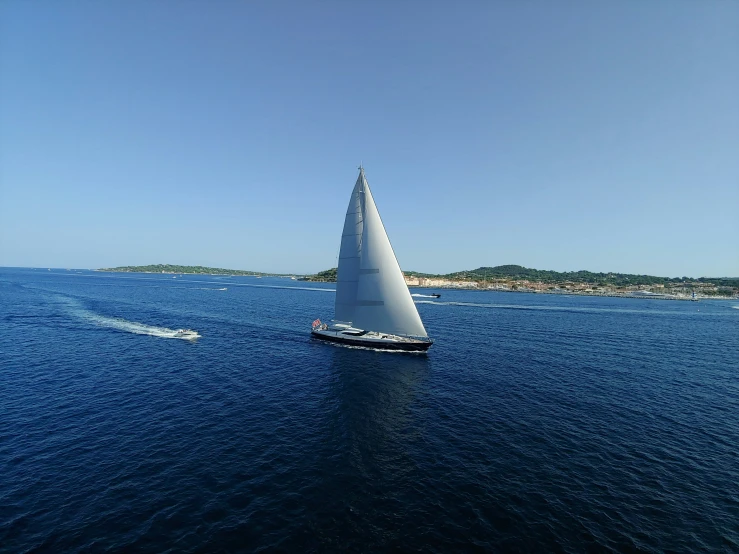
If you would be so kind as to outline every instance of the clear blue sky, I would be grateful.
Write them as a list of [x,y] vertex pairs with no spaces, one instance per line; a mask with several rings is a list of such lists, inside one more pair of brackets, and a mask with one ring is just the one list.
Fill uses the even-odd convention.
[[739,3],[731,0],[567,2],[451,2],[37,1],[6,0],[0,3],[0,265],[86,268],[149,263],[193,264],[282,272],[312,272],[335,266],[345,209],[361,160],[402,268],[438,273],[509,263],[542,269],[612,271],[677,276],[739,276]]

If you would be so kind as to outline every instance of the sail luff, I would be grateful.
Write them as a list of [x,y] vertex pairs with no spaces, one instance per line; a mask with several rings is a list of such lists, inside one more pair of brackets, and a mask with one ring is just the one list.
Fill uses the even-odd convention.
[[358,281],[359,276],[360,250],[361,239],[363,231],[363,222],[360,190],[363,184],[363,177],[360,173],[351,195],[343,227],[337,272],[337,284],[335,306],[335,320],[348,323],[352,322],[356,305]]

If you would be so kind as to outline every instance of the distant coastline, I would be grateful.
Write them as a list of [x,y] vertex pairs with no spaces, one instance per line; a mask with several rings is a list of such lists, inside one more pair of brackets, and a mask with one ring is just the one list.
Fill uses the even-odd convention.
[[245,270],[240,270],[217,268],[202,266],[187,266],[167,264],[152,264],[154,265],[136,266],[125,266],[110,268],[99,268],[94,271],[109,272],[124,272],[147,273],[182,274],[230,275],[235,276],[272,276],[285,277],[290,275],[267,273]]
[[[704,298],[731,299],[739,298],[739,278],[677,277],[673,278],[644,275],[613,273],[595,273],[583,270],[575,272],[560,272],[533,269],[515,265],[487,267],[441,275],[409,271],[404,273],[406,284],[410,287],[418,287],[555,294],[681,300]],[[337,269],[333,268],[311,275],[265,273],[256,271],[166,264],[143,265],[96,269],[103,272],[121,272],[218,275],[223,276],[285,277],[314,282],[336,282]]]

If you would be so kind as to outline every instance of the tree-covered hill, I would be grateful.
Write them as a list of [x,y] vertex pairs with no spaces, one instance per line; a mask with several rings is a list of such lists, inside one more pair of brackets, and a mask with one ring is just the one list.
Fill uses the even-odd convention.
[[685,276],[672,278],[637,274],[627,274],[611,272],[607,273],[582,270],[571,272],[561,272],[528,268],[517,265],[503,265],[494,267],[482,267],[472,270],[453,273],[441,276],[448,279],[491,280],[499,279],[539,281],[546,283],[561,283],[565,282],[578,283],[590,283],[604,285],[617,286],[669,284],[675,284],[687,281],[695,281],[709,283],[719,286],[739,287],[739,280],[731,278],[712,278],[702,277],[697,279]]
[[333,268],[318,273],[314,275],[307,276],[300,279],[304,281],[325,282],[335,282],[337,278],[337,268]]
[[[513,281],[520,280],[548,283],[583,283],[596,284],[602,286],[621,286],[669,284],[676,284],[685,281],[710,283],[717,286],[730,287],[739,287],[739,278],[705,278],[677,277],[673,278],[632,274],[592,272],[585,270],[570,272],[561,272],[528,268],[518,265],[502,265],[493,267],[480,267],[475,269],[444,274],[433,274],[410,271],[404,272],[406,276],[437,278],[453,280],[482,281],[509,280]],[[335,281],[336,277],[336,269],[331,269],[312,276],[308,280]]]
[[[670,278],[642,275],[614,273],[597,273],[584,270],[572,272],[561,272],[528,268],[518,265],[504,265],[493,267],[482,267],[472,270],[453,273],[443,276],[450,279],[491,280],[499,279],[536,281],[547,283],[560,283],[564,282],[579,283],[595,283],[618,286],[664,284],[671,282]],[[674,281],[681,281],[677,277]]]
[[[518,281],[524,280],[547,283],[586,283],[601,286],[614,286],[619,287],[639,285],[674,285],[684,282],[698,282],[710,284],[718,287],[739,288],[739,278],[706,278],[676,277],[672,278],[643,275],[615,273],[598,273],[585,270],[570,272],[561,272],[528,268],[518,265],[502,265],[493,267],[480,267],[475,269],[444,274],[432,274],[406,271],[405,276],[437,278],[453,280],[489,282],[497,280]],[[188,266],[164,264],[140,266],[126,266],[100,269],[97,271],[197,274],[240,275],[262,276],[277,275],[245,270],[238,270],[200,266]],[[305,281],[336,282],[337,268],[332,268],[300,279]]]
[[132,272],[155,273],[203,274],[234,275],[269,275],[267,274],[253,271],[216,268],[201,266],[188,266],[165,264],[153,264],[155,265],[135,266],[124,266],[112,268],[104,268],[98,269],[98,271],[113,272]]

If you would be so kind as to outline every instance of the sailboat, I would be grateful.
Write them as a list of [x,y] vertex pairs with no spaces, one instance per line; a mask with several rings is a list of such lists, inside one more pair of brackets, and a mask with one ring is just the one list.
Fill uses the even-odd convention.
[[428,350],[433,342],[428,336],[409,291],[387,235],[365,176],[362,166],[351,195],[343,229],[338,263],[335,308],[335,319],[328,325],[317,319],[313,323],[312,333],[315,338],[349,345],[388,350],[399,350],[421,352]]

